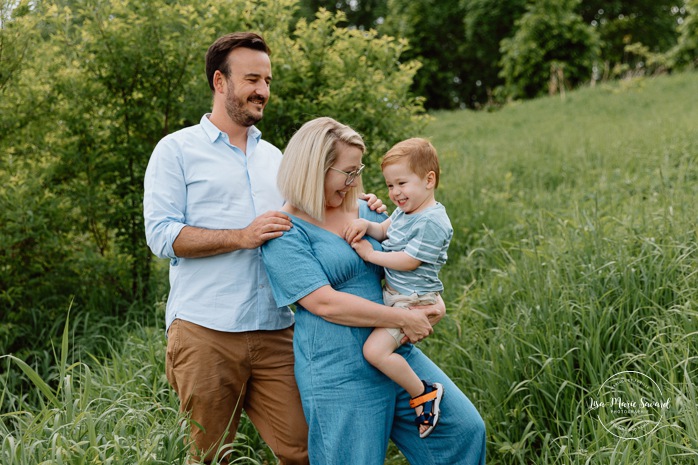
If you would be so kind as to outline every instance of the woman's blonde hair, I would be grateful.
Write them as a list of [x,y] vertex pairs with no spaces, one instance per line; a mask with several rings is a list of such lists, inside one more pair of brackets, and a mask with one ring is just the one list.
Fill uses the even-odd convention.
[[[358,148],[364,153],[365,145],[360,135],[351,128],[329,117],[320,117],[307,122],[292,136],[285,150],[277,177],[277,184],[282,195],[287,202],[320,222],[324,220],[325,204],[324,186],[326,173],[335,162],[337,157],[338,144],[344,144]],[[359,176],[357,185],[350,188],[343,202],[343,207],[349,209],[355,205],[362,190],[362,184]]]

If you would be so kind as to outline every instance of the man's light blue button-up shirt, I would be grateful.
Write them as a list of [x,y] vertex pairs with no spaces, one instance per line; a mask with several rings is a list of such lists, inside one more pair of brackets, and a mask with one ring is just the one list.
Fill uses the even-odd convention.
[[288,307],[277,307],[271,293],[267,275],[262,262],[260,249],[246,249],[204,258],[179,258],[174,253],[173,244],[184,225],[210,229],[243,229],[259,215],[282,207],[283,200],[276,185],[276,176],[282,155],[279,149],[261,139],[261,132],[254,127],[249,127],[246,153],[230,144],[227,134],[221,131],[204,115],[199,124],[176,132],[165,137],[155,147],[145,174],[144,218],[148,245],[158,257],[170,259],[170,290],[166,313],[166,328],[176,317],[215,330],[233,332],[283,329],[293,324],[293,315]]

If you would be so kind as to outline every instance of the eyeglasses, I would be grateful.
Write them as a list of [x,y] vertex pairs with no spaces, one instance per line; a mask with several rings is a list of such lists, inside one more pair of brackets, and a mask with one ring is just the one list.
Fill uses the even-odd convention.
[[334,170],[343,174],[347,177],[345,184],[347,186],[351,185],[356,178],[361,175],[362,171],[364,170],[365,166],[364,164],[361,164],[359,168],[354,170],[350,172],[346,172],[335,168],[334,167],[330,167],[330,169]]

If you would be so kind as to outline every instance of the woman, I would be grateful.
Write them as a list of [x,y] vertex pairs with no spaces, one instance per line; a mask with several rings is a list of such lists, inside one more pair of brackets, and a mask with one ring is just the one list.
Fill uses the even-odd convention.
[[[379,465],[384,463],[389,437],[393,440],[413,465],[434,464],[485,464],[485,430],[483,421],[472,403],[442,371],[412,344],[404,344],[398,351],[422,378],[441,383],[445,390],[439,427],[426,439],[420,439],[407,393],[364,360],[362,348],[373,327],[400,327],[413,343],[432,333],[430,321],[437,322],[443,314],[443,302],[438,306],[411,310],[383,306],[381,288],[382,268],[363,261],[342,237],[345,226],[354,219],[361,217],[374,221],[383,221],[385,217],[370,211],[364,203],[357,200],[361,187],[362,157],[365,147],[361,137],[352,129],[329,118],[319,118],[304,124],[289,142],[278,175],[279,188],[287,203],[283,209],[292,219],[293,227],[281,237],[267,242],[262,248],[264,262],[271,281],[277,305],[296,304],[294,344],[296,378],[309,428],[309,451],[312,464],[343,465],[352,464]],[[377,250],[381,244],[369,239]]]

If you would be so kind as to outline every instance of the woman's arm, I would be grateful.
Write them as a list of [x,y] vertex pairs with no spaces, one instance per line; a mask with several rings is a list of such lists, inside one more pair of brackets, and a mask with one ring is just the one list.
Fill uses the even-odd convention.
[[401,328],[411,342],[419,342],[434,332],[429,318],[439,318],[441,312],[437,306],[424,307],[418,311],[382,305],[354,295],[334,290],[331,286],[325,285],[316,290],[299,300],[299,304],[314,314],[330,322],[347,326],[366,327],[394,327]]

